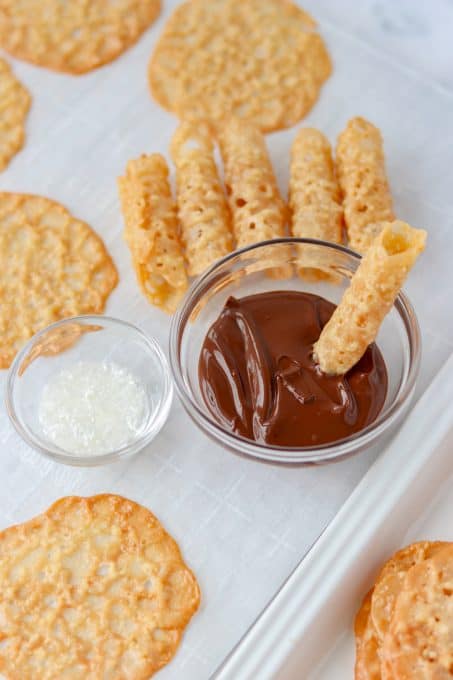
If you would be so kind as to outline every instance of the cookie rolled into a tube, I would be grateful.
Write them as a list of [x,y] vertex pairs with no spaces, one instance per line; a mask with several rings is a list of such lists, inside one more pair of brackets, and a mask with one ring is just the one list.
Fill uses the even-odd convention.
[[382,222],[394,220],[392,197],[386,173],[382,136],[378,128],[364,118],[356,117],[349,121],[345,129],[338,138],[336,157],[338,178],[343,194],[343,202],[344,214],[350,247],[363,254],[370,246],[382,227]]
[[330,144],[324,135],[318,130],[310,128],[301,128],[292,146],[291,153],[289,204],[291,212],[291,232],[293,236],[301,238],[312,238],[341,244],[342,234],[343,213],[340,190],[335,174]]
[[284,236],[287,213],[286,205],[281,197],[266,146],[265,139],[259,128],[253,124],[242,119],[231,118],[219,133],[219,138],[225,173],[225,181],[233,222],[233,227],[238,249],[261,241],[278,238]]
[[189,275],[197,277],[217,260],[222,258],[233,249],[229,209],[219,178],[214,158],[214,146],[208,127],[202,122],[195,124],[183,121],[178,128],[172,140],[171,153],[176,169],[176,182],[178,213],[180,221]]
[[424,250],[426,239],[426,232],[412,227],[402,221],[398,221],[384,223],[378,235],[363,258],[340,302],[329,321],[324,327],[318,340],[314,346],[314,357],[323,372],[332,375],[343,375],[358,362],[368,347],[375,339],[384,318],[390,310],[408,274],[420,253]]
[[168,179],[169,171],[165,159],[159,154],[144,155],[128,163],[125,175],[117,180],[125,226],[125,238],[130,248],[133,264],[140,287],[151,303],[170,313],[174,312],[188,285],[178,227],[176,208]]

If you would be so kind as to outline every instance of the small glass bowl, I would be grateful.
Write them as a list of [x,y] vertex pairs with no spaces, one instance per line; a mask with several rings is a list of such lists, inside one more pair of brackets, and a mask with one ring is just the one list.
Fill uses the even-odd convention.
[[[132,325],[120,320],[100,315],[91,315],[65,319],[49,326],[36,334],[15,357],[8,374],[6,389],[6,405],[9,416],[16,430],[28,444],[44,455],[58,462],[76,466],[95,466],[112,462],[138,453],[157,435],[167,419],[172,400],[173,388],[166,358],[157,342]],[[144,387],[147,399],[147,408],[137,435],[121,448],[94,455],[76,455],[64,450],[45,437],[39,424],[39,407],[41,392],[45,384],[57,373],[79,362],[103,362],[108,360],[123,368],[136,377]]]
[[[239,297],[268,291],[283,290],[303,291],[319,295],[337,304],[341,298],[360,262],[361,256],[345,247],[317,240],[288,238],[260,243],[235,252],[222,259],[194,283],[173,319],[170,335],[170,364],[177,392],[185,409],[196,424],[212,439],[235,453],[268,462],[297,465],[319,463],[341,459],[367,449],[378,441],[383,444],[404,415],[414,391],[420,363],[421,342],[419,328],[413,308],[405,295],[400,292],[392,309],[383,322],[377,340],[386,364],[389,380],[387,397],[383,408],[377,419],[367,427],[347,438],[328,444],[298,448],[273,446],[255,442],[227,431],[212,417],[204,402],[199,385],[198,365],[201,348],[209,327],[218,317],[229,295]],[[282,267],[287,273],[278,274]]]

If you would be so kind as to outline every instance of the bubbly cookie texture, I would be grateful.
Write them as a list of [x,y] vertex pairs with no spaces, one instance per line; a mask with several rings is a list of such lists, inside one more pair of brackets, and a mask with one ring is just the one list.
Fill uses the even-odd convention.
[[72,0],[68,3],[57,0],[28,0],[24,3],[13,0],[0,0],[0,46],[15,57],[54,70],[75,74],[84,73],[113,60],[133,44],[157,17],[160,11],[160,0],[121,0],[121,2],[112,2],[108,0]]
[[31,195],[0,192],[0,368],[7,368],[20,348],[38,331],[50,324],[63,318],[85,314],[97,314],[103,312],[108,297],[117,284],[118,276],[116,268],[102,240],[87,224],[76,218],[62,205],[47,198]]
[[43,514],[23,524],[11,527],[0,533],[0,671],[11,680],[54,680],[59,677],[77,680],[108,678],[112,680],[145,680],[171,660],[176,651],[184,629],[198,607],[200,595],[196,579],[184,562],[178,547],[149,510],[131,501],[115,495],[102,495],[87,498],[71,497],[60,499]]
[[149,78],[152,93],[157,102],[183,119],[195,119],[206,118],[217,126],[226,116],[235,115],[251,120],[266,132],[292,126],[305,116],[317,100],[322,86],[332,70],[329,54],[311,16],[289,0],[248,0],[242,3],[235,0],[192,0],[178,6],[169,19],[152,57],[149,68]]
[[7,62],[0,58],[0,171],[5,169],[14,155],[22,148],[25,138],[25,122],[31,103],[31,97],[26,88],[17,80]]

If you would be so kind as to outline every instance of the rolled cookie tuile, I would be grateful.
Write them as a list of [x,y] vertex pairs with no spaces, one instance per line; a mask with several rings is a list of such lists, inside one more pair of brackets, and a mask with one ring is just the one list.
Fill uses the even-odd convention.
[[312,238],[336,243],[340,243],[342,239],[342,233],[343,213],[340,189],[336,178],[330,143],[319,130],[311,128],[302,128],[296,137],[291,150],[289,205],[291,213],[291,232],[293,236],[301,238]]
[[287,216],[287,208],[279,192],[263,134],[255,124],[233,117],[226,123],[219,136],[225,171],[225,181],[233,222],[234,234],[239,248],[259,242],[284,236]]
[[170,313],[174,312],[188,285],[179,231],[176,209],[168,179],[168,166],[161,154],[144,155],[128,162],[125,175],[117,180],[125,224],[125,238],[129,246],[136,275],[141,288],[151,303]]
[[196,124],[183,121],[178,128],[172,140],[171,151],[176,170],[176,182],[178,214],[181,225],[181,236],[185,246],[185,255],[188,265],[188,273],[192,276],[198,276],[216,261],[231,252],[233,248],[231,229],[231,221],[227,202],[221,184],[214,158],[214,145],[207,125],[201,122]]
[[338,138],[336,153],[337,173],[343,196],[344,215],[350,247],[362,254],[366,252],[382,227],[382,222],[394,220],[392,197],[386,173],[382,136],[378,128],[364,118],[356,117],[349,121],[345,129]]
[[345,374],[349,370],[360,360],[369,345],[375,340],[382,322],[392,306],[408,274],[420,253],[424,250],[427,235],[425,231],[416,229],[401,221],[395,221],[380,225],[380,232],[363,258],[340,302],[329,321],[323,329],[319,339],[314,346],[314,357],[323,372],[333,375]]

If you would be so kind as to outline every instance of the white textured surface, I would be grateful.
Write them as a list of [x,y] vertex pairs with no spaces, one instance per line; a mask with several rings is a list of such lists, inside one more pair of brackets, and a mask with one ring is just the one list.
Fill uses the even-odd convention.
[[[278,469],[238,459],[210,442],[196,430],[176,400],[166,427],[143,455],[129,462],[91,470],[67,468],[41,458],[20,441],[9,424],[4,408],[0,411],[1,474],[0,521],[2,527],[37,514],[61,495],[114,491],[128,496],[152,509],[180,543],[187,561],[197,573],[203,593],[202,611],[194,621],[174,662],[158,676],[164,680],[205,680],[229,651],[339,508],[370,464],[370,455],[320,469]],[[453,7],[445,0],[430,2],[429,21],[424,17],[423,3],[368,1],[359,4],[348,0],[310,0],[302,4],[318,18],[334,59],[335,71],[306,123],[320,127],[333,140],[351,115],[365,115],[382,128],[398,216],[429,230],[429,245],[407,288],[419,315],[425,344],[419,392],[426,386],[453,348],[452,290],[453,204],[451,169],[453,90],[452,55],[445,29]],[[128,159],[146,151],[167,151],[176,120],[158,108],[149,97],[146,79],[146,62],[166,16],[177,2],[166,0],[164,15],[133,49],[115,63],[92,74],[77,78],[55,74],[15,61],[14,69],[34,94],[26,148],[0,177],[0,189],[44,194],[60,201],[102,233],[119,268],[121,283],[109,301],[108,312],[138,324],[165,344],[168,333],[168,317],[149,307],[137,289],[121,234],[122,225],[114,182]],[[297,128],[269,137],[269,145],[281,185],[286,192],[289,148]],[[412,17],[407,21],[401,8]]]

